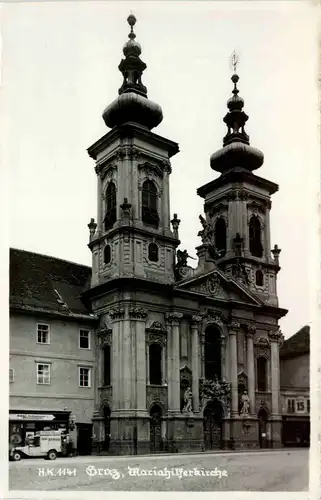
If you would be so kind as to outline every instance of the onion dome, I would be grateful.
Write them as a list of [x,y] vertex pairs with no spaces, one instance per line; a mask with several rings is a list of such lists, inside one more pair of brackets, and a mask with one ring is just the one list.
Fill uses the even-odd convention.
[[130,122],[138,124],[150,130],[161,123],[163,116],[161,107],[156,103],[147,98],[147,89],[142,82],[142,74],[147,66],[140,58],[141,52],[141,45],[135,40],[136,36],[132,28],[136,23],[136,18],[132,14],[128,17],[127,21],[131,28],[131,30],[128,36],[129,40],[125,44],[123,48],[124,57],[118,67],[123,75],[123,82],[118,92],[120,96],[110,104],[103,112],[103,118],[107,126],[111,128]]
[[252,171],[262,166],[264,159],[263,153],[259,150],[250,146],[249,136],[246,133],[244,128],[249,116],[243,111],[244,101],[239,95],[239,91],[236,86],[239,79],[238,75],[234,74],[231,79],[234,84],[233,95],[227,102],[228,112],[223,120],[227,126],[228,131],[223,140],[223,148],[217,151],[211,156],[210,163],[213,170],[223,173],[236,167],[240,167]]

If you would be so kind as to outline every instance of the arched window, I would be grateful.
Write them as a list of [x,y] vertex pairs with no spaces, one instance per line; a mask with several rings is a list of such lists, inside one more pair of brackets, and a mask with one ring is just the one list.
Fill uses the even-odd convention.
[[158,252],[158,248],[157,244],[154,243],[150,243],[148,249],[148,257],[150,261],[154,262],[158,262],[159,258]]
[[153,226],[158,227],[159,219],[157,208],[157,189],[155,185],[152,181],[145,181],[143,185],[142,194],[142,218],[143,222]]
[[215,246],[217,251],[220,252],[220,256],[222,257],[225,255],[226,251],[226,241],[227,237],[226,230],[226,225],[225,220],[221,217],[216,221],[215,226]]
[[152,343],[149,347],[149,380],[151,385],[162,385],[162,347],[156,343]]
[[106,213],[104,221],[105,226],[105,230],[107,230],[111,228],[115,222],[116,220],[116,188],[114,183],[110,182],[107,187],[106,194]]
[[213,380],[217,377],[219,381],[221,378],[221,356],[220,335],[220,331],[214,326],[210,326],[206,328],[205,335],[205,378],[209,380]]
[[104,382],[104,386],[109,386],[111,383],[111,350],[109,345],[106,345],[103,349],[103,364],[104,362],[103,368]]
[[261,226],[260,221],[257,216],[252,216],[250,220],[249,229],[249,240],[250,252],[253,256],[261,258],[263,253],[263,249],[261,241]]
[[266,358],[262,357],[258,357],[260,358],[257,358],[257,385],[258,391],[259,391],[263,392],[267,390],[267,362]]
[[256,285],[259,286],[263,286],[264,282],[264,276],[262,271],[261,270],[257,270],[256,273]]
[[110,245],[106,245],[104,249],[104,262],[105,264],[109,264],[111,260],[111,249]]

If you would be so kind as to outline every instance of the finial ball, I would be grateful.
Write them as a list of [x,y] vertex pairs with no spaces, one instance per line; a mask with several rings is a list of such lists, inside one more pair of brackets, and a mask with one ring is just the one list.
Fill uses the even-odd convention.
[[130,26],[134,26],[136,23],[136,19],[134,15],[132,14],[130,14],[127,19],[127,21]]
[[236,74],[234,74],[231,79],[233,83],[237,83],[239,80],[239,76]]

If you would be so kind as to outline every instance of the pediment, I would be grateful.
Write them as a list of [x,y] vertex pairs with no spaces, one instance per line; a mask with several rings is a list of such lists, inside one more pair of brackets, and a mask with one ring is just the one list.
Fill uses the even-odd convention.
[[240,302],[252,305],[259,306],[263,304],[245,285],[243,285],[231,277],[227,277],[222,271],[216,269],[208,273],[184,280],[176,286],[177,289],[184,290],[208,297],[230,302]]

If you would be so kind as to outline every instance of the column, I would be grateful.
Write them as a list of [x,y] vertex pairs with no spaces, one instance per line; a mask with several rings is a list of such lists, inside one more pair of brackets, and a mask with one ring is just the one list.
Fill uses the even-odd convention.
[[255,327],[249,326],[246,333],[247,345],[247,363],[248,385],[248,393],[250,401],[250,414],[255,414],[255,378],[254,359],[254,355],[253,338],[255,331]]
[[237,371],[237,332],[241,326],[237,323],[233,322],[229,326],[230,361],[230,371],[231,393],[231,417],[238,415],[238,394]]
[[271,252],[270,233],[270,201],[266,209],[265,218],[265,223],[264,232],[265,236],[264,240],[265,246],[265,256],[268,262],[271,262],[272,258],[271,257]]
[[145,346],[146,348],[146,384],[149,385],[150,383],[150,379],[149,364],[150,366],[149,359],[149,344]]
[[104,385],[104,353],[103,349],[104,345],[100,343],[98,350],[98,386],[100,386],[100,387]]
[[[145,324],[148,313],[149,312],[145,309],[138,307],[134,308],[129,308],[129,315],[134,324],[136,332],[136,336],[134,346],[136,353],[136,373],[133,382],[136,386],[136,394],[136,409],[146,411],[146,349],[145,328]],[[133,361],[131,361],[130,365],[133,365]]]
[[170,162],[169,160],[165,160],[164,163],[164,172],[162,185],[163,187],[163,191],[162,195],[163,201],[163,214],[162,212],[163,220],[163,227],[168,230],[170,230],[170,210],[169,187],[169,174],[171,169]]
[[199,412],[199,380],[200,376],[199,363],[199,335],[198,331],[200,322],[202,318],[199,316],[192,316],[191,333],[191,355],[192,377],[192,383],[193,405],[193,412]]
[[180,333],[179,322],[183,315],[182,313],[172,312],[174,313],[167,313],[166,318],[171,324],[171,377],[168,382],[171,386],[171,406],[169,409],[176,412],[180,412],[180,343]]
[[[162,357],[161,361],[162,365],[162,385],[164,385],[167,379],[166,378],[166,344],[162,346]],[[149,367],[148,368],[149,370]]]
[[121,348],[123,353],[123,360],[122,383],[122,399],[123,403],[122,408],[125,409],[132,409],[132,393],[131,374],[132,354],[131,350],[130,327],[130,319],[126,317],[122,324]]
[[223,335],[221,335],[220,339],[221,359],[221,378],[224,382],[225,381],[227,377],[226,376],[226,337]]
[[[172,326],[168,319],[167,322],[167,369],[166,374],[167,386],[168,408],[170,412],[172,408],[172,382],[171,384],[172,376]],[[167,320],[167,316],[166,314],[166,318]]]
[[279,406],[280,384],[280,378],[279,355],[279,343],[281,336],[280,330],[276,332],[269,332],[270,343],[271,355],[271,383],[272,405],[271,412],[272,416],[279,416],[280,412]]
[[201,378],[204,379],[205,379],[205,336],[204,332],[201,332],[200,337],[200,353],[201,371]]
[[97,185],[97,232],[99,235],[102,231],[102,221],[105,215],[104,212],[104,201],[102,198],[103,195],[102,190],[102,184],[100,175],[98,172]]
[[121,409],[121,402],[122,392],[121,388],[122,374],[122,351],[121,338],[122,326],[124,314],[124,309],[120,307],[116,307],[108,312],[112,322],[112,371],[111,375],[112,387],[112,406],[113,410]]

